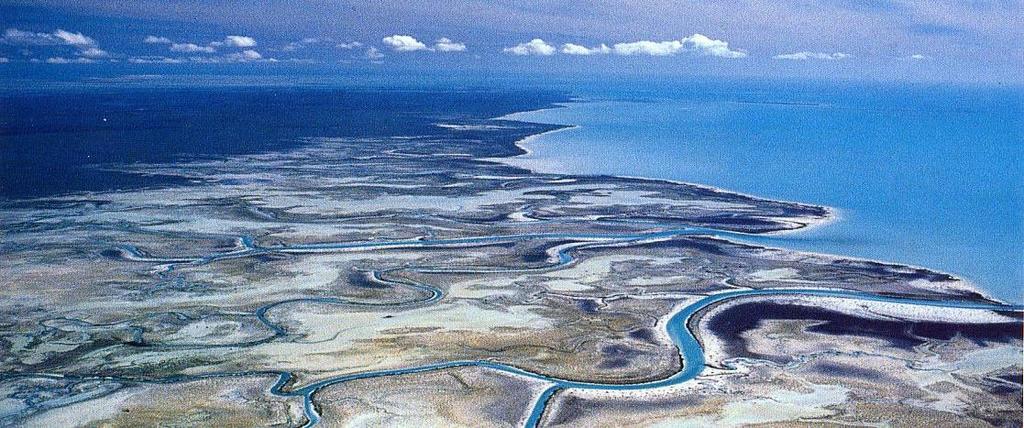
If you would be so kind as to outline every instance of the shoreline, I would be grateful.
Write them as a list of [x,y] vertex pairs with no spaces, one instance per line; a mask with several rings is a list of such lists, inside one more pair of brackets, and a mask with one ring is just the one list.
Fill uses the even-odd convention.
[[[766,232],[755,235],[764,236],[803,232],[839,221],[842,217],[838,208],[824,205],[810,204],[804,202],[773,198],[768,198],[761,196],[723,188],[707,184],[660,178],[624,175],[598,174],[580,174],[561,171],[549,173],[553,174],[583,176],[606,176],[616,178],[629,179],[657,183],[664,183],[689,186],[725,194],[734,195],[750,198],[824,209],[827,213],[825,218],[804,225],[795,229]],[[510,118],[512,116],[527,113],[562,109],[568,108],[570,103],[584,103],[592,101],[580,98],[571,101],[555,103],[553,107],[526,110],[504,115],[490,119],[542,125],[558,126],[558,128],[530,135],[515,141],[514,145],[525,153],[509,157],[483,158],[479,160],[492,161],[515,167],[523,168],[533,173],[546,173],[524,165],[517,165],[507,162],[516,158],[520,158],[534,153],[527,145],[544,136],[551,134],[580,128],[580,125],[574,124],[536,122]]]
[[[521,169],[536,174],[552,174],[570,177],[601,177],[686,186],[730,196],[816,208],[825,211],[824,217],[766,217],[785,223],[791,224],[794,228],[760,232],[722,231],[732,235],[766,238],[789,236],[796,236],[843,221],[842,211],[834,207],[775,198],[769,198],[710,185],[669,179],[624,175],[600,174],[583,174],[564,172],[543,172],[526,165],[517,165],[508,161],[522,158],[535,152],[527,146],[545,135],[581,128],[575,124],[535,122],[513,118],[519,114],[568,108],[573,104],[593,102],[584,98],[569,96],[567,101],[552,102],[543,107],[523,110],[483,119],[483,121],[503,121],[527,124],[551,126],[555,128],[527,135],[511,143],[522,153],[507,156],[472,158],[477,161],[497,163]],[[997,298],[974,282],[961,275],[916,264],[880,259],[852,256],[826,252],[790,249],[782,246],[716,236],[717,238],[745,245],[796,252],[839,260],[873,263],[888,266],[928,271],[947,275],[984,298],[995,301],[1007,302]],[[82,191],[18,200],[5,200],[0,197],[0,204],[23,202],[31,203],[48,200],[62,200],[95,197],[93,196],[119,193],[127,189],[118,188],[100,191]],[[177,187],[173,185],[154,185],[131,190],[140,190],[170,188]],[[281,152],[288,152],[306,146],[308,142],[286,148]]]
[[[579,174],[563,172],[550,173],[568,176],[605,176],[616,178],[689,186],[730,195],[819,208],[826,211],[826,217],[819,219],[808,218],[806,223],[792,222],[801,224],[796,228],[759,233],[733,232],[728,233],[756,237],[777,237],[787,235],[798,235],[843,221],[842,210],[834,207],[780,199],[768,198],[709,185],[668,179],[633,176],[602,174]],[[1008,304],[1016,304],[996,297],[990,292],[962,275],[924,266],[901,262],[852,256],[814,251],[798,250],[758,243],[735,241],[725,238],[715,237],[727,241],[769,249],[789,251],[829,258],[835,260],[845,260],[927,271],[947,275],[985,299]],[[508,157],[480,158],[481,161],[495,162],[541,174],[546,173],[524,165],[516,165],[508,161],[535,153],[527,145],[546,135],[581,128],[576,124],[533,122],[509,117],[519,114],[568,108],[570,103],[584,103],[589,101],[580,97],[569,101],[553,103],[553,106],[511,113],[490,119],[560,127],[524,137],[512,143],[524,153]]]

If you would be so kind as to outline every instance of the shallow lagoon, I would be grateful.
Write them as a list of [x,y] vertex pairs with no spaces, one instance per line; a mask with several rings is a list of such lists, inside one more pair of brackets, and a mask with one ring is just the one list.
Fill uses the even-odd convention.
[[532,152],[515,163],[544,171],[642,176],[695,182],[768,197],[828,205],[839,210],[840,220],[822,228],[757,241],[789,248],[832,253],[927,266],[957,274],[975,282],[1000,299],[1023,302],[1024,264],[1024,149],[1020,89],[870,85],[822,86],[748,82],[739,84],[582,85],[575,90],[584,100],[563,108],[514,114],[513,119],[578,126],[534,138],[526,144]]

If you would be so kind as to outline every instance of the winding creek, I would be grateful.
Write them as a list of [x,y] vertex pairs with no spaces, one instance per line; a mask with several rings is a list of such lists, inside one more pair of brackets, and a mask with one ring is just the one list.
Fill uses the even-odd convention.
[[[294,389],[288,389],[294,378],[290,372],[245,372],[182,376],[153,381],[157,383],[178,382],[205,378],[262,375],[277,375],[279,380],[269,389],[272,394],[284,397],[302,397],[307,427],[317,426],[321,419],[312,397],[322,388],[350,381],[419,373],[461,367],[479,367],[546,382],[550,385],[541,393],[530,410],[525,427],[538,426],[552,395],[566,389],[613,390],[643,390],[678,385],[699,376],[705,368],[704,349],[688,326],[695,314],[709,306],[729,300],[762,296],[814,296],[947,308],[1024,312],[1024,305],[947,300],[931,300],[886,296],[862,292],[833,289],[794,288],[789,289],[742,289],[709,294],[695,302],[677,308],[664,327],[677,349],[683,364],[681,370],[663,379],[629,384],[596,383],[556,378],[489,360],[452,361],[397,369],[374,371],[337,376]],[[567,239],[580,241],[579,245],[561,245],[544,266],[536,267],[490,269],[411,267],[402,269],[423,272],[510,272],[532,270],[554,269],[573,263],[572,250],[592,246],[635,243],[689,235],[743,240],[753,235],[702,228],[686,228],[648,233],[620,234],[531,234],[461,238],[328,243],[261,247],[250,237],[238,237],[238,248],[226,252],[191,258],[169,258],[151,257],[134,247],[124,246],[118,248],[119,256],[127,260],[163,265],[161,276],[182,264],[201,264],[273,253],[296,254],[423,247],[468,247],[540,239]],[[412,300],[399,302],[365,302],[336,298],[295,298],[274,302],[258,308],[254,314],[258,321],[273,332],[272,336],[257,341],[212,346],[252,346],[288,336],[286,329],[267,318],[268,311],[281,305],[304,302],[367,307],[429,305],[444,298],[443,290],[433,285],[388,279],[386,275],[392,271],[372,271],[367,273],[367,280],[379,284],[414,289],[424,297]],[[138,383],[134,378],[122,381]]]

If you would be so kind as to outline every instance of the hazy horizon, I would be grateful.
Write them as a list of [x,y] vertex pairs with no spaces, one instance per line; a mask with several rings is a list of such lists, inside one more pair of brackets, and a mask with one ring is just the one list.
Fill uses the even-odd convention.
[[87,1],[0,2],[0,74],[21,79],[61,72],[54,69],[83,69],[95,74],[234,73],[239,69],[268,74],[340,73],[353,72],[388,74],[430,71],[460,74],[599,75],[700,77],[753,77],[922,82],[956,82],[1019,85],[1024,50],[1020,3],[1003,1],[955,2],[947,1],[841,0],[777,2],[765,5],[736,2],[651,2],[641,5],[619,1],[566,2],[548,1],[522,5],[511,2],[387,2],[369,5],[352,2],[261,2],[260,6],[226,2],[135,2],[128,4]]

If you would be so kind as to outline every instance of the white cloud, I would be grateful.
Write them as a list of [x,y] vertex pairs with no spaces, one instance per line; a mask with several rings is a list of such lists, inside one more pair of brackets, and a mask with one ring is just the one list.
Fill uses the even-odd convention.
[[62,29],[58,29],[53,33],[55,37],[61,40],[66,44],[76,46],[92,46],[96,45],[95,40],[80,33],[73,33]]
[[807,60],[812,59],[819,60],[836,61],[849,58],[853,55],[846,54],[841,52],[827,53],[804,51],[792,53],[776,55],[772,58],[784,60]]
[[15,45],[35,45],[39,46],[52,45],[67,45],[81,47],[96,46],[95,40],[81,33],[75,33],[61,29],[58,29],[51,33],[25,31],[14,28],[9,28],[4,31],[4,36],[0,38],[0,42]]
[[625,43],[618,43],[613,46],[615,53],[621,55],[641,55],[664,56],[673,55],[683,50],[683,45],[681,41],[674,40],[670,41],[655,42],[651,41],[641,41]]
[[242,62],[246,62],[260,60],[264,57],[258,52],[252,49],[248,49],[240,52],[231,54],[226,56],[227,59],[231,61]]
[[90,47],[79,52],[79,56],[80,55],[84,57],[95,58],[101,58],[109,56],[109,53],[101,49],[94,47]]
[[669,56],[684,52],[694,52],[702,55],[726,58],[742,58],[748,55],[743,51],[730,49],[727,41],[712,39],[701,34],[692,34],[694,35],[677,40],[663,41],[641,41],[615,44],[612,50],[618,55],[636,55]]
[[376,47],[370,47],[366,50],[365,55],[366,57],[372,60],[378,60],[384,57],[384,54],[379,51]]
[[583,55],[606,54],[611,53],[613,50],[604,44],[596,47],[590,48],[580,45],[570,43],[562,44],[561,52],[570,55]]
[[467,47],[464,43],[455,42],[448,38],[443,37],[438,39],[434,47],[437,51],[444,52],[458,52],[465,51]]
[[[168,38],[160,36],[147,36],[143,41],[144,43],[157,44],[169,44],[169,50],[173,52],[194,53],[215,53],[217,48],[226,46],[240,48],[247,48],[256,46],[257,42],[252,38],[247,36],[229,35],[224,38],[223,41],[214,41],[205,45],[201,45],[193,43],[175,43]],[[221,58],[231,61],[246,61],[251,59],[252,54],[248,54],[245,51]],[[313,43],[318,40],[313,39],[304,39],[298,43]],[[286,47],[284,50],[294,50]]]
[[70,46],[77,50],[77,58],[68,58],[61,56],[50,57],[45,62],[53,64],[86,63],[94,62],[94,58],[102,58],[110,56],[108,52],[99,48],[95,40],[79,32],[73,32],[61,29],[57,29],[50,33],[25,31],[14,28],[7,28],[0,39],[0,43],[24,46]]
[[[279,62],[274,58],[267,58],[257,51],[252,49],[247,49],[221,56],[192,56],[187,58],[187,60],[194,63],[213,64],[222,63],[261,62]],[[160,62],[170,62],[168,61],[157,61]]]
[[0,57],[0,64],[4,63],[8,63],[10,60],[8,58],[4,57]]
[[188,57],[188,61],[196,63],[210,64],[219,63],[223,63],[225,59],[224,57],[197,56]]
[[143,43],[152,44],[172,44],[173,42],[169,38],[160,36],[149,35],[143,39]]
[[128,63],[139,64],[177,64],[182,63],[185,61],[179,58],[174,58],[159,56],[142,56],[140,57],[132,57],[128,58]]
[[425,44],[419,41],[414,37],[406,35],[395,35],[385,37],[382,41],[396,51],[403,52],[407,52],[421,50],[427,50],[428,48]]
[[236,35],[230,35],[226,36],[223,43],[229,46],[242,48],[253,47],[257,45],[256,40],[252,37]]
[[317,38],[303,38],[302,40],[291,42],[281,48],[280,50],[286,52],[290,52],[298,50],[311,45],[317,44],[321,42],[321,40]]
[[363,46],[363,43],[357,41],[353,41],[351,42],[343,43],[339,43],[334,46],[341,49],[355,49]]
[[75,58],[51,57],[46,60],[46,63],[51,64],[84,64],[96,62],[94,60],[87,58],[81,58],[83,57]]
[[713,39],[701,34],[696,33],[689,37],[682,39],[690,48],[704,55],[726,58],[742,58],[747,56],[746,52],[739,50],[733,50],[728,47],[728,42],[721,40]]
[[[412,36],[396,34],[382,39],[383,43],[390,47],[393,51],[402,52],[425,51],[454,52],[458,52],[465,51],[467,47],[462,43],[454,41],[446,37],[439,38],[433,46],[429,46]],[[342,44],[336,45],[340,48],[347,49],[355,48],[363,45],[358,42],[354,42],[347,44]]]
[[556,50],[553,46],[541,39],[537,38],[528,42],[519,44],[515,46],[503,49],[503,52],[521,56],[532,55],[549,56],[554,54]]
[[906,58],[913,60],[918,61],[930,59],[930,57],[922,54],[913,54]]
[[20,30],[16,28],[9,28],[5,30],[3,38],[0,41],[6,44],[17,45],[55,45],[60,43],[52,33],[40,33]]
[[191,43],[172,43],[169,49],[172,51],[177,52],[195,53],[199,52],[208,53],[212,53],[217,50],[212,46],[201,46]]

